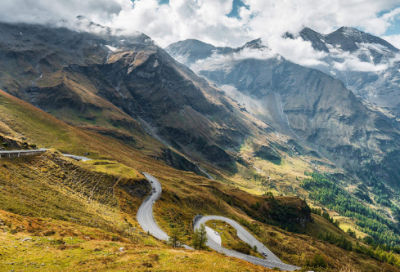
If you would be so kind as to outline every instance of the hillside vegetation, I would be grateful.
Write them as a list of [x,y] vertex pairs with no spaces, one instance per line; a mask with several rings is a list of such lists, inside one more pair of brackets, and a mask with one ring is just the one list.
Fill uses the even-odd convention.
[[[399,205],[397,189],[400,133],[385,116],[366,106],[339,81],[324,73],[292,63],[279,57],[266,59],[234,59],[229,54],[249,49],[264,50],[261,39],[252,41],[239,48],[218,48],[193,40],[181,42],[163,50],[144,34],[121,36],[106,28],[99,27],[100,32],[92,33],[41,25],[0,23],[0,86],[6,93],[0,91],[0,133],[1,149],[45,147],[64,153],[87,156],[95,160],[92,165],[98,172],[114,174],[121,170],[133,175],[142,171],[148,171],[162,180],[164,186],[174,187],[178,179],[203,183],[197,176],[172,170],[172,168],[214,178],[218,182],[252,194],[263,195],[269,192],[276,196],[301,197],[314,207],[325,210],[338,221],[344,231],[350,230],[376,250],[378,246],[389,255],[391,250],[399,251],[390,243],[399,236],[391,225],[399,223],[396,216]],[[285,221],[283,214],[295,214],[290,205],[259,201],[250,213],[230,198],[221,194],[216,198],[236,206],[253,219],[291,231],[300,231],[298,220]],[[329,201],[316,200],[313,186],[303,188],[302,183],[311,172],[326,173],[335,178],[334,183],[354,201],[338,209]],[[203,60],[198,68],[191,70],[171,57],[180,52],[190,57],[191,61]],[[353,203],[369,208],[371,216],[361,218],[345,211]],[[209,63],[215,49],[225,56],[223,62]],[[202,212],[228,211],[216,206],[198,208]],[[199,190],[188,183],[189,189],[174,193],[184,199],[188,190]],[[185,204],[188,220],[197,210]],[[207,188],[206,195],[218,193]],[[188,201],[199,198],[194,192]]]
[[[354,271],[386,271],[399,271],[395,267],[381,262],[363,253],[343,249],[318,237],[327,233],[345,238],[355,245],[357,241],[321,216],[311,214],[311,210],[305,201],[297,197],[274,197],[270,195],[252,195],[226,182],[213,181],[194,173],[177,170],[154,158],[158,151],[157,146],[152,150],[139,151],[115,139],[68,125],[33,107],[7,94],[0,93],[0,108],[2,112],[2,136],[5,141],[14,142],[16,146],[22,146],[24,141],[43,147],[54,147],[50,151],[36,156],[16,158],[1,158],[0,163],[0,209],[1,269],[30,270],[43,267],[53,270],[69,271],[73,267],[76,271],[120,270],[209,271],[265,271],[269,270],[232,258],[228,258],[214,252],[201,252],[182,249],[174,249],[142,232],[136,220],[136,212],[151,188],[140,172],[147,172],[159,179],[163,187],[163,196],[155,204],[155,218],[161,228],[168,232],[178,227],[183,234],[183,239],[190,243],[193,234],[192,219],[197,214],[218,214],[232,218],[239,222],[257,237],[285,262],[301,266],[311,263],[317,254],[322,255],[330,272],[350,268]],[[60,155],[60,150],[80,155],[86,155],[97,160],[85,162],[78,162]]]

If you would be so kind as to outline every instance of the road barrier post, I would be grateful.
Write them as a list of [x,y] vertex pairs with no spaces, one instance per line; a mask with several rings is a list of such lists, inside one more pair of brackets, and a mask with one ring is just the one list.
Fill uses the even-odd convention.
[[198,220],[204,216],[198,214],[194,217],[193,222],[193,227],[194,227],[197,221]]

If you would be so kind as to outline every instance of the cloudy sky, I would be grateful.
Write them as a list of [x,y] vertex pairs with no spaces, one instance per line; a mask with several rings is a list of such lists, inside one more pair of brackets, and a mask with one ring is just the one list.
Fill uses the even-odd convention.
[[84,15],[90,19],[101,24],[133,31],[143,32],[150,36],[161,46],[165,46],[173,42],[189,38],[196,38],[217,45],[238,46],[251,39],[260,37],[265,38],[276,36],[288,31],[295,32],[300,30],[304,25],[322,33],[328,33],[341,26],[348,26],[355,27],[378,36],[382,36],[400,47],[400,0],[301,0],[192,0],[93,0],[1,0],[0,20],[11,22],[46,23],[56,23],[62,21],[72,23],[77,15]]
[[0,20],[10,22],[39,23],[57,25],[66,25],[71,28],[76,28],[77,16],[84,15],[91,21],[114,28],[124,29],[128,34],[138,31],[147,34],[159,45],[164,47],[176,41],[193,38],[219,46],[240,46],[253,39],[262,38],[263,42],[276,53],[301,65],[312,66],[325,65],[320,61],[325,56],[319,52],[315,52],[310,44],[299,39],[294,40],[282,39],[282,34],[286,32],[296,33],[306,26],[324,34],[329,33],[342,26],[354,27],[384,38],[400,49],[400,0],[240,0],[67,0],[1,0]]

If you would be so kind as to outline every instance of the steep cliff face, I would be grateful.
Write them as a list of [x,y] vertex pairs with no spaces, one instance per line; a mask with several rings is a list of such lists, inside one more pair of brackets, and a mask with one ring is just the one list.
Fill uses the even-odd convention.
[[[207,78],[219,86],[229,96],[238,102],[247,111],[262,120],[281,133],[291,136],[294,140],[315,150],[321,155],[327,157],[346,169],[359,174],[364,178],[363,172],[370,163],[388,162],[387,157],[400,148],[398,143],[400,138],[399,131],[393,128],[389,119],[376,113],[368,108],[340,81],[320,71],[300,66],[286,60],[280,56],[273,56],[259,59],[238,57],[245,46],[233,51],[239,55],[229,54],[220,54],[219,57],[206,59],[193,66],[197,73]],[[387,181],[396,182],[394,176],[383,174],[385,170],[380,171]],[[311,39],[322,39],[317,32],[307,36]],[[253,53],[261,49],[257,47],[252,47]],[[322,50],[324,43],[315,45]],[[331,37],[332,42],[337,40],[335,35]]]
[[380,112],[391,118],[394,125],[399,126],[399,111],[400,91],[399,78],[400,78],[398,57],[399,49],[382,39],[359,30],[347,27],[343,27],[331,33],[324,35],[307,28],[303,29],[298,35],[305,41],[310,41],[313,48],[317,51],[321,51],[327,54],[322,60],[327,64],[323,67],[316,67],[320,70],[339,79],[358,96],[375,110]]
[[[153,44],[150,38],[142,34],[128,36],[112,35],[109,30],[96,34],[42,26],[0,24],[0,84],[5,91],[25,100],[36,106],[69,123],[83,127],[129,142],[138,147],[149,145],[139,139],[148,139],[150,134],[163,143],[195,158],[208,161],[216,165],[235,171],[234,160],[227,150],[239,147],[246,138],[255,133],[264,133],[258,126],[254,125],[251,116],[242,112],[236,104],[186,67],[176,61],[162,49]],[[160,157],[166,158],[160,151]]]
[[[137,131],[143,134],[138,123],[116,106],[99,96],[96,84],[105,84],[97,76],[91,67],[97,64],[104,63],[111,51],[111,44],[116,45],[122,43],[118,38],[106,35],[95,35],[87,33],[81,33],[62,28],[54,28],[41,26],[0,24],[0,84],[4,90],[69,122],[81,125],[95,125],[100,123],[109,128],[120,125],[127,130]],[[133,37],[124,37],[126,42],[147,43],[148,37],[144,35],[140,35]],[[104,88],[111,87],[106,83]]]
[[[249,98],[250,102],[241,100],[247,109],[256,115],[279,131],[289,134],[295,139],[300,139],[339,163],[349,169],[359,169],[360,165],[373,158],[380,161],[387,153],[398,149],[399,132],[390,126],[387,120],[370,111],[355,97],[353,93],[344,87],[343,83],[319,71],[298,66],[283,59],[275,59],[261,60],[250,59],[225,63],[223,69],[204,70],[200,73],[225,88],[235,98],[237,91]],[[253,107],[251,101],[258,102],[261,109]],[[223,85],[235,86],[236,90],[228,87]]]
[[[233,117],[230,110],[225,105],[230,103],[204,81],[198,77],[186,67],[177,63],[163,50],[154,46],[134,46],[116,51],[106,63],[97,67],[102,76],[115,87],[102,95],[114,104],[119,105],[132,116],[139,116],[156,127],[160,134],[170,139],[175,138],[178,142],[188,144],[195,135],[210,140],[217,140],[216,136],[224,124],[221,119],[229,120]],[[232,130],[237,132],[237,136],[244,135],[243,130],[240,126],[241,121],[230,120],[226,122]],[[218,118],[217,123],[205,116],[214,116]],[[232,132],[232,141],[236,141]]]

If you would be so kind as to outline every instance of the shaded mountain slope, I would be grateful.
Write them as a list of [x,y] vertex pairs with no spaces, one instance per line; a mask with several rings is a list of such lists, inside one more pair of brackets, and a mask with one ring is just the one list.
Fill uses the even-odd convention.
[[358,96],[366,102],[372,109],[393,119],[393,123],[398,126],[400,104],[399,103],[400,95],[399,78],[400,78],[398,57],[399,49],[382,39],[359,30],[347,27],[343,27],[331,33],[324,35],[307,28],[303,29],[298,35],[303,39],[311,42],[312,47],[316,50],[325,52],[327,55],[323,60],[328,66],[316,68],[339,79]]
[[391,169],[396,165],[394,152],[400,148],[399,143],[400,135],[399,131],[393,128],[389,119],[381,116],[368,108],[356,98],[352,92],[346,88],[342,82],[319,71],[297,65],[278,56],[264,59],[246,58],[236,58],[229,55],[214,59],[207,59],[195,66],[196,72],[217,84],[225,91],[228,96],[239,101],[243,107],[278,131],[291,136],[294,140],[309,146],[324,156],[350,171],[359,175],[364,180],[370,177],[371,164],[379,168],[379,177],[397,187],[397,171]]
[[[15,159],[2,159],[0,208],[8,211],[0,213],[0,230],[8,231],[0,239],[12,247],[0,246],[1,268],[14,265],[16,269],[32,266],[58,270],[119,269],[156,269],[213,271],[217,268],[225,271],[258,270],[262,269],[215,253],[175,250],[142,233],[135,218],[138,206],[146,195],[148,187],[140,172],[149,172],[163,183],[163,195],[154,207],[154,216],[161,227],[169,234],[175,227],[181,231],[184,241],[190,243],[193,236],[192,219],[197,214],[217,214],[234,218],[265,243],[284,260],[301,266],[313,259],[316,254],[321,254],[331,269],[339,270],[347,266],[363,271],[380,271],[382,267],[389,271],[397,271],[395,267],[380,262],[354,250],[350,251],[317,238],[329,232],[357,246],[356,240],[320,216],[312,215],[307,203],[299,197],[252,195],[231,185],[233,180],[241,181],[239,175],[255,177],[263,191],[271,190],[266,186],[287,187],[289,193],[303,195],[304,190],[290,189],[280,171],[291,169],[291,163],[303,163],[299,169],[300,175],[291,173],[293,180],[304,179],[301,173],[311,168],[294,150],[286,135],[278,133],[250,114],[241,101],[235,102],[184,67],[171,59],[164,51],[145,41],[133,42],[127,46],[104,39],[111,48],[99,46],[101,61],[92,56],[88,59],[76,57],[81,55],[68,51],[75,59],[65,65],[54,65],[54,71],[36,80],[34,89],[29,81],[20,88],[13,88],[11,82],[18,83],[17,76],[25,77],[24,69],[30,66],[23,63],[12,65],[12,81],[1,81],[7,88],[26,100],[66,120],[67,124],[32,106],[8,94],[0,92],[1,137],[13,140],[18,147],[24,141],[58,149],[39,156]],[[237,174],[223,172],[216,182],[191,172],[181,171],[168,166],[163,157],[166,152],[166,147],[143,132],[152,133],[151,128],[157,131],[164,141],[176,141],[175,146],[189,153],[219,161],[223,159],[237,167]],[[256,163],[268,163],[268,172],[274,166],[279,167],[280,182],[270,173],[261,175],[267,169],[253,169],[253,152],[257,157]],[[96,160],[88,162],[77,162],[59,155],[58,150],[91,157]],[[116,132],[133,137],[134,141],[115,139]],[[36,242],[20,241],[29,235]],[[131,126],[113,122],[125,119]],[[27,48],[20,54],[31,54]]]
[[[191,269],[202,271],[214,271],[216,267],[223,271],[241,270],[268,271],[244,262],[228,258],[213,252],[177,251],[141,232],[135,217],[138,207],[148,192],[149,186],[140,173],[142,171],[150,172],[163,182],[163,195],[155,206],[155,217],[160,226],[168,232],[177,227],[182,231],[185,241],[190,242],[193,234],[191,224],[195,214],[218,214],[235,218],[275,252],[285,261],[303,265],[317,253],[323,253],[331,269],[342,269],[344,264],[359,270],[378,271],[383,266],[389,271],[398,271],[395,267],[382,263],[354,251],[350,252],[315,238],[322,233],[331,233],[342,236],[355,244],[355,240],[320,216],[312,215],[306,203],[298,197],[275,197],[255,196],[228,185],[201,177],[193,173],[176,170],[116,140],[68,125],[31,105],[7,94],[0,93],[0,109],[9,108],[2,115],[3,127],[13,125],[15,131],[3,129],[4,137],[14,137],[18,143],[24,137],[37,144],[45,144],[75,152],[87,152],[96,161],[78,162],[62,156],[55,150],[38,156],[9,159],[1,159],[0,183],[2,190],[0,201],[0,210],[0,230],[6,232],[0,238],[4,246],[0,246],[1,268],[43,267],[47,269],[66,271],[72,268],[76,270],[99,269],[130,269],[133,264],[142,269],[163,267],[164,262],[170,270]],[[186,256],[183,262],[176,262],[175,257],[182,255]],[[294,233],[283,230],[284,226],[300,233]],[[70,137],[58,138],[56,133],[65,134]],[[302,255],[298,255],[298,248],[302,248]]]
[[129,142],[139,148],[141,139],[148,138],[147,134],[151,134],[162,142],[190,156],[196,160],[202,160],[232,171],[236,171],[234,159],[226,150],[238,148],[247,137],[264,133],[265,124],[260,123],[248,114],[241,111],[236,103],[225,97],[215,88],[169,56],[164,50],[154,45],[148,37],[142,34],[129,37],[102,33],[98,34],[80,33],[76,31],[38,26],[0,24],[0,30],[3,36],[0,40],[0,83],[5,91],[25,100],[66,122]]

